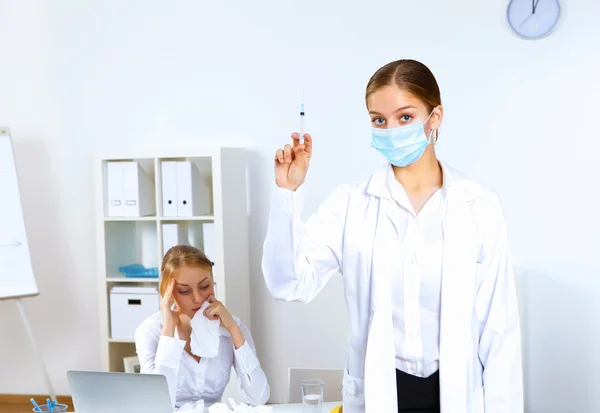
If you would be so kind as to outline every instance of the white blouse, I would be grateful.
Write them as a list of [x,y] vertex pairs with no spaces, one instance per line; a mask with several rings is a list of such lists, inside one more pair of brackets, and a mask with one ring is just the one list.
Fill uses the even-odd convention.
[[201,358],[199,363],[183,349],[186,342],[178,338],[177,329],[174,337],[161,336],[162,326],[162,314],[158,312],[146,319],[135,331],[136,352],[140,361],[141,373],[152,374],[161,374],[166,377],[172,404],[175,409],[189,402],[194,403],[202,398],[206,407],[219,402],[230,378],[231,367],[235,368],[240,392],[247,403],[254,406],[265,404],[270,396],[270,388],[265,374],[260,366],[250,331],[237,317],[233,316],[245,339],[245,343],[236,351],[231,335],[225,328],[220,327],[219,354],[214,358]]
[[442,186],[423,206],[420,212],[416,215],[406,191],[394,176],[391,166],[388,174],[388,183],[391,195],[396,202],[396,229],[399,239],[399,257],[402,262],[401,270],[392,281],[393,322],[396,352],[396,368],[409,374],[420,377],[428,377],[439,370],[440,316],[443,244],[444,246],[443,225],[445,210],[446,187]]

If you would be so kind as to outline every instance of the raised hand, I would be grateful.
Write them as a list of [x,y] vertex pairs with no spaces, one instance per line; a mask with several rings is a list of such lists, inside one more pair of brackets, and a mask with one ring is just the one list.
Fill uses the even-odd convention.
[[304,181],[307,173],[312,152],[312,137],[308,134],[304,134],[304,143],[300,144],[300,137],[298,133],[291,134],[292,141],[292,145],[286,144],[283,149],[277,149],[274,160],[275,170],[276,184],[280,187],[295,191]]
[[175,280],[173,279],[170,284],[161,300],[160,304],[160,308],[162,315],[163,326],[162,329],[162,335],[174,337],[174,331],[179,319],[181,312],[175,305],[174,309],[171,308],[171,304],[173,300],[173,292],[175,284]]
[[210,304],[206,308],[203,313],[207,318],[211,320],[215,320],[220,319],[220,324],[229,331],[234,325],[237,326],[231,314],[227,308],[219,301],[212,295],[207,298],[207,300]]

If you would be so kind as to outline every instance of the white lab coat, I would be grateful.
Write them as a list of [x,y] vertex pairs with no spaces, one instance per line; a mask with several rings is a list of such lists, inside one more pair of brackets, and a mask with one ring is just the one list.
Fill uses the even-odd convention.
[[[321,291],[331,277],[341,271],[343,275],[349,325],[348,357],[343,382],[343,404],[345,413],[372,412],[397,413],[397,400],[390,278],[399,272],[398,243],[393,202],[387,181],[390,165],[357,185],[337,187],[305,224],[300,219],[303,185],[295,192],[276,187],[272,199],[262,264],[266,285],[273,296],[278,300],[309,302]],[[441,162],[447,189],[441,299],[440,358],[441,413],[523,413],[523,404],[520,327],[513,274],[510,260],[506,226],[500,201],[496,195]]]

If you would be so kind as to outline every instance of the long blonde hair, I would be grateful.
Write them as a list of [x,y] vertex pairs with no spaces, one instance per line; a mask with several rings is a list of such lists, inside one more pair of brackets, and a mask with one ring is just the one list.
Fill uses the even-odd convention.
[[159,287],[160,296],[163,297],[172,280],[177,270],[184,267],[192,267],[204,269],[210,271],[212,277],[212,268],[214,264],[200,249],[186,245],[177,245],[168,250],[163,259],[161,267],[161,277]]

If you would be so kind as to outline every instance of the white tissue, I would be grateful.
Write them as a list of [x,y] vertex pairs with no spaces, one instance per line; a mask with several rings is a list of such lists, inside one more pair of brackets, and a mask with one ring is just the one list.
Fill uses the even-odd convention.
[[215,403],[208,408],[208,413],[230,413],[231,411],[227,405],[222,403]]
[[208,413],[268,413],[272,413],[273,409],[272,406],[268,406],[262,405],[254,407],[248,405],[244,403],[238,404],[230,397],[228,400],[232,408],[231,410],[225,403],[218,403],[214,404],[208,408]]
[[220,320],[209,320],[203,313],[209,304],[206,300],[190,321],[190,324],[192,329],[190,343],[192,353],[201,358],[209,358],[214,357],[218,354],[219,344],[219,340]]
[[204,401],[205,400],[201,399],[195,402],[196,403],[189,402],[183,405],[176,410],[176,412],[197,413],[205,413],[204,405]]

